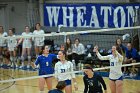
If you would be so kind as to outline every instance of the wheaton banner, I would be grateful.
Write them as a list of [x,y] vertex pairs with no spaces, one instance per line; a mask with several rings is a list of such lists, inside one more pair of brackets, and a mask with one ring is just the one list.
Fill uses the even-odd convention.
[[66,27],[87,27],[102,28],[106,28],[123,27],[129,27],[134,25],[134,21],[135,23],[137,19],[138,21],[138,16],[140,16],[138,12],[140,8],[140,4],[44,4],[44,24],[45,26],[56,27],[59,25],[62,25]]

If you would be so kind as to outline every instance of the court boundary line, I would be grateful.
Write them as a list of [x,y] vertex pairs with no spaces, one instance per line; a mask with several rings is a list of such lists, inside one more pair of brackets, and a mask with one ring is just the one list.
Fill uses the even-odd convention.
[[[13,83],[11,85],[7,86],[4,88],[0,89],[0,91],[2,91],[6,90],[16,84],[14,83],[17,81],[13,81]],[[13,79],[16,79],[14,77],[6,74],[2,74],[10,77]],[[1,74],[1,73],[0,72],[0,74]],[[5,83],[6,83],[6,82],[5,81]]]

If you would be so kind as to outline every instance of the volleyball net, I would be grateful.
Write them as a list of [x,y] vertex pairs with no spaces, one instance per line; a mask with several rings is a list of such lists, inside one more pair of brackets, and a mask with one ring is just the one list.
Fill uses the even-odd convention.
[[[77,66],[76,67],[73,72],[66,72],[69,73],[75,73],[77,77],[79,75],[84,75],[83,72],[82,67],[83,69],[84,64],[90,64],[93,68],[93,70],[99,72],[99,74],[103,75],[104,76],[108,76],[108,74],[104,75],[102,73],[102,72],[107,73],[109,73],[110,65],[111,64],[107,61],[101,61],[93,54],[95,53],[92,54],[94,45],[98,45],[99,47],[99,51],[102,55],[106,55],[111,53],[111,48],[114,44],[115,46],[116,41],[118,38],[122,39],[122,43],[125,47],[127,44],[128,43],[132,43],[135,49],[136,47],[137,51],[140,51],[139,49],[140,45],[139,46],[140,40],[139,41],[140,31],[140,26],[135,26],[137,27],[131,27],[117,28],[101,29],[97,29],[80,31],[76,31],[66,32],[68,31],[58,33],[54,32],[46,34],[39,35],[35,35],[25,36],[18,35],[12,38],[16,39],[25,38],[31,38],[40,37],[44,37],[44,43],[47,45],[51,45],[51,49],[52,49],[51,53],[55,53],[57,55],[59,50],[60,50],[64,47],[65,49],[65,43],[67,38],[70,38],[73,44],[74,43],[75,43],[74,39],[79,38],[81,44],[82,43],[84,45],[85,49],[84,51],[85,51],[83,58],[79,61]],[[29,69],[25,69],[6,67],[6,68],[2,66],[0,68],[0,83],[5,83],[18,81],[27,80],[31,80],[43,77],[47,77],[54,76],[57,74],[54,74],[38,76],[38,69],[33,69],[35,68]],[[135,62],[137,63],[123,64],[122,67],[129,67],[130,73],[131,71],[131,67],[135,65],[136,72],[137,76],[140,75],[140,62]],[[34,63],[36,58],[35,57],[34,45],[34,41],[32,41],[32,50],[31,48],[32,63]],[[22,48],[21,51],[17,51],[17,59],[19,58],[18,62],[19,61],[18,65],[20,66],[22,64],[20,59],[21,56]],[[4,40],[12,39],[10,38],[12,37],[0,37],[1,41],[2,39],[4,43],[6,41]],[[25,60],[26,62],[27,64],[27,60]]]

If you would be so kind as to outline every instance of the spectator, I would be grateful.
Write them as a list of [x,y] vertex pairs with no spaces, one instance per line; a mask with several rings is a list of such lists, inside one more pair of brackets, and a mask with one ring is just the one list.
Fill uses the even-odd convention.
[[13,68],[18,67],[16,61],[16,51],[17,53],[16,49],[17,51],[16,45],[17,47],[17,39],[12,37],[15,37],[13,29],[9,29],[9,34],[8,32],[9,36],[8,35],[9,38],[7,40],[8,50],[10,54],[11,67]]
[[68,60],[72,61],[72,42],[70,38],[67,38],[66,41],[65,46],[66,46],[65,50],[66,48],[66,52]]
[[[127,48],[122,44],[122,39],[118,38],[116,41],[116,47],[117,51],[124,57],[125,60],[126,52]],[[122,70],[125,75],[124,69],[126,68],[124,67],[123,66]],[[124,64],[124,61],[123,62]]]
[[75,61],[76,65],[80,62],[78,61],[84,59],[85,53],[85,48],[83,44],[79,42],[81,41],[77,38],[75,40],[75,44],[73,45],[72,52],[72,54],[73,52],[72,57]]
[[[45,33],[44,30],[41,29],[41,27],[40,23],[37,23],[35,27],[35,29],[33,33],[33,35],[37,35],[36,36],[34,39],[35,50],[36,56],[37,57],[39,56],[37,55],[41,52],[41,48],[44,44],[44,40],[45,40],[44,36],[42,36],[40,35]],[[38,38],[37,36],[38,34]]]
[[127,49],[122,43],[122,41],[119,37],[116,41],[116,47],[119,53],[120,53],[124,56],[122,57],[125,57],[125,53]]
[[65,51],[65,45],[63,44],[60,45],[60,50],[63,51]]
[[[128,64],[131,63],[135,63],[139,61],[140,59],[140,58],[136,49],[134,48],[132,48],[132,44],[130,43],[128,43],[127,46],[126,54],[126,58],[124,63]],[[131,70],[130,76],[136,76],[135,71],[135,66],[133,64],[132,68],[132,72]],[[126,68],[125,67],[124,72],[126,72]]]
[[[7,51],[5,39],[3,38],[1,38],[0,41],[0,66],[3,66],[3,54],[4,55],[6,55],[6,49]],[[0,26],[0,37],[7,37],[8,36],[7,32],[4,32],[3,26]],[[7,60],[5,60],[5,61],[6,61]],[[5,56],[4,57],[5,58]]]
[[[24,68],[25,63],[24,65],[25,61],[24,63],[25,59],[25,55],[27,55],[28,59],[28,63],[27,68],[29,69],[31,66],[31,53],[32,41],[31,37],[25,37],[23,38],[22,38],[19,40],[18,45],[22,42],[22,53],[21,54],[22,66],[19,67],[23,69],[24,69]],[[22,33],[22,36],[31,36],[32,34],[30,31],[30,30],[29,26],[25,26],[25,32]]]

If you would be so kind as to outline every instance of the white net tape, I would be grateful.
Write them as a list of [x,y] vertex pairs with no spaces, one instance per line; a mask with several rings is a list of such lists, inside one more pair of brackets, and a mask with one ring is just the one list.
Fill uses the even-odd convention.
[[[81,31],[73,32],[62,32],[58,33],[52,32],[51,34],[47,34],[35,35],[25,36],[17,35],[14,37],[11,38],[29,38],[27,37],[31,38],[29,37],[35,38],[33,37],[38,37],[47,36],[45,37],[49,36],[47,37],[52,36],[59,36],[63,35],[61,36],[72,35],[81,34],[85,33],[89,33],[102,32],[115,31],[127,30],[138,29],[140,28],[140,26],[137,26],[133,27],[129,27],[115,28],[104,29],[92,30]],[[12,37],[0,37],[1,38],[7,39]]]

